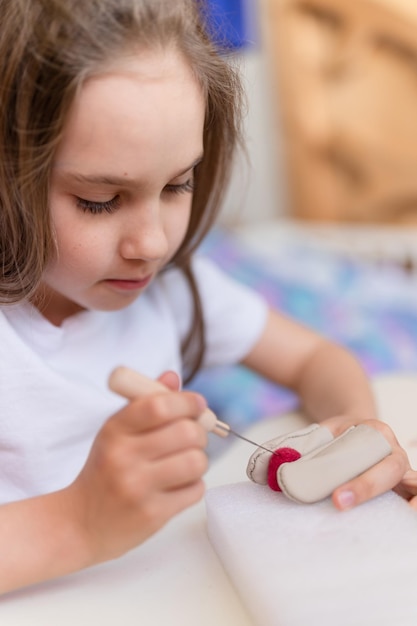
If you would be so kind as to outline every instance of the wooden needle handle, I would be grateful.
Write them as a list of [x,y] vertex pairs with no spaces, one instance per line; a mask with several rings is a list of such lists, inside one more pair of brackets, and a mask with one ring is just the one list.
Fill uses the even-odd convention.
[[[170,390],[159,381],[147,377],[134,370],[124,366],[119,366],[111,374],[108,381],[109,388],[116,393],[130,400],[140,395],[158,392],[167,392]],[[205,429],[221,437],[226,437],[230,431],[229,426],[225,423],[218,420],[216,416],[211,410],[207,408],[202,413],[198,419]]]

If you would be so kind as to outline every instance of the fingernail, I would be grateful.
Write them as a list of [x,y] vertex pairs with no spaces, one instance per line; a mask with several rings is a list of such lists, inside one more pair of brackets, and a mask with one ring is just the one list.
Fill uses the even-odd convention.
[[355,496],[353,492],[351,491],[341,491],[337,496],[337,502],[339,506],[340,509],[344,510],[352,507],[355,503]]

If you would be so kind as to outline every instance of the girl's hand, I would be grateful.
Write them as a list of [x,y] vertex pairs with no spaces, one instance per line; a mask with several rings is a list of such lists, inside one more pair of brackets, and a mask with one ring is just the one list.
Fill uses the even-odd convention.
[[333,492],[332,499],[335,506],[340,510],[345,510],[353,507],[392,489],[410,501],[411,505],[417,508],[417,499],[413,497],[417,495],[417,473],[411,469],[407,455],[399,443],[390,427],[385,423],[374,419],[363,421],[355,420],[348,416],[338,416],[323,421],[320,425],[328,427],[335,437],[339,435],[351,426],[360,423],[364,423],[380,431],[392,448],[392,453],[384,459],[356,478],[340,486]]
[[[117,557],[142,542],[159,529],[176,514],[201,499],[204,492],[202,477],[207,468],[207,458],[204,451],[207,441],[207,431],[195,420],[207,406],[204,400],[198,393],[170,391],[142,396],[129,402],[125,407],[107,421],[97,436],[85,466],[76,480],[68,489],[71,495],[74,514],[88,551],[90,564]],[[160,378],[167,387],[175,387],[179,385],[169,373]]]

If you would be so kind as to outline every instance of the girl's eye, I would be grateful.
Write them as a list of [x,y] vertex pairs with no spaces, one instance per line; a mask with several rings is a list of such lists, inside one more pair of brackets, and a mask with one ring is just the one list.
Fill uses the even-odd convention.
[[107,201],[103,202],[92,201],[77,197],[77,206],[85,212],[93,214],[99,214],[104,212],[111,213],[119,207],[120,203],[120,196],[116,195],[115,197]]
[[176,185],[172,184],[169,184],[165,186],[164,190],[168,193],[178,194],[187,193],[192,193],[194,190],[194,182],[193,178],[191,178],[184,183]]

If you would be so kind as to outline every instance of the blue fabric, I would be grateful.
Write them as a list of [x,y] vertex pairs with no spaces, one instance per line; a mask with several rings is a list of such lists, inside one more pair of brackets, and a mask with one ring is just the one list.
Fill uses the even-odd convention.
[[246,21],[245,5],[245,0],[208,0],[207,4],[208,22],[209,31],[214,39],[222,48],[238,50],[248,45],[249,41],[248,25]]

